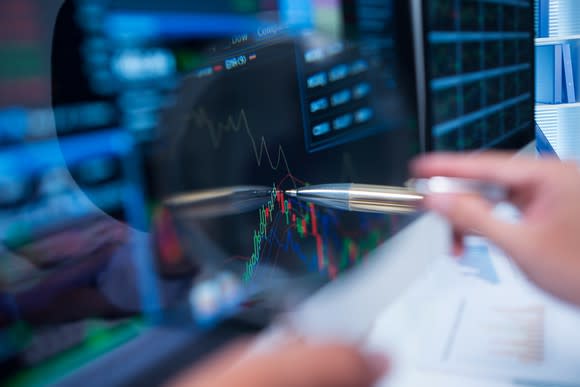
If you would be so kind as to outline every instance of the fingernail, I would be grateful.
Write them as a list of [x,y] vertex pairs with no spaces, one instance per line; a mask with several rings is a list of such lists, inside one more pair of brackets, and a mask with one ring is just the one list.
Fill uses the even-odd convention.
[[382,353],[374,352],[365,354],[365,359],[370,370],[377,378],[387,373],[390,369],[390,362],[388,357]]
[[434,194],[425,197],[425,206],[429,209],[442,214],[447,214],[450,210],[454,201],[450,195]]

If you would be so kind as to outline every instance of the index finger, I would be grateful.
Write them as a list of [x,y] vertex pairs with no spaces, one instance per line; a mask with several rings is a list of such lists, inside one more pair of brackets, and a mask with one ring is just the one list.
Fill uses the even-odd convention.
[[526,157],[514,157],[514,153],[488,152],[479,154],[460,154],[440,153],[423,156],[411,162],[411,172],[418,177],[442,176],[468,178],[501,184],[507,187],[515,187],[535,182],[542,178],[550,161],[540,161]]

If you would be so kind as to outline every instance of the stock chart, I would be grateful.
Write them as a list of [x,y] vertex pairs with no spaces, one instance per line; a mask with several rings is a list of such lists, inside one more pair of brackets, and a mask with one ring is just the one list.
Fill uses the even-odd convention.
[[[300,187],[309,184],[292,174],[287,156],[282,145],[270,147],[264,136],[256,138],[251,129],[245,110],[241,110],[237,116],[230,115],[223,122],[210,120],[205,110],[194,110],[189,129],[206,138],[207,144],[217,152],[223,152],[224,136],[241,136],[234,142],[246,145],[250,164],[254,162],[255,168],[264,168],[267,173],[273,173],[282,177],[272,184],[269,200],[257,210],[257,214],[237,214],[230,219],[213,220],[216,224],[211,230],[235,230],[240,236],[246,236],[245,243],[232,244],[231,235],[219,240],[219,245],[231,246],[230,258],[239,262],[240,275],[244,282],[251,282],[255,271],[264,267],[281,267],[295,273],[317,273],[327,280],[333,279],[341,272],[354,265],[402,226],[404,221],[396,216],[389,217],[378,214],[350,214],[330,209],[322,208],[284,196],[284,189]],[[353,171],[352,164],[349,170],[339,172],[344,176]],[[247,219],[247,223],[240,228],[240,219]],[[236,226],[231,225],[228,221],[236,221]]]

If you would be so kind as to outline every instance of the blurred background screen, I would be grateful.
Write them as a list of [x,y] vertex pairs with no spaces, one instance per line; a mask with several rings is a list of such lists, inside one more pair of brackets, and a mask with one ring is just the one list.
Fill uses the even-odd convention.
[[529,0],[514,1],[508,0],[502,1],[444,0],[434,1],[424,0],[425,45],[427,84],[427,137],[430,150],[468,150],[496,148],[515,149],[531,141],[534,137],[533,120],[534,98],[534,36],[533,27],[534,15],[533,2]]

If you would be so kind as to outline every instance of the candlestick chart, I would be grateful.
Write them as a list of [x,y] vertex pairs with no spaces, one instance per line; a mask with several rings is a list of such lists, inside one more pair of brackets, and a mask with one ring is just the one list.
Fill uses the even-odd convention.
[[[320,208],[311,203],[306,203],[285,197],[282,191],[275,184],[272,188],[270,200],[258,210],[259,223],[253,233],[253,248],[250,256],[246,257],[245,268],[242,278],[247,282],[251,280],[261,261],[274,264],[281,254],[289,254],[299,260],[309,272],[317,272],[329,279],[334,279],[338,274],[361,261],[364,256],[375,248],[397,229],[401,225],[397,216],[388,217],[377,214],[348,214],[357,218],[357,229],[345,229],[340,211]],[[288,175],[289,179],[302,183],[292,176]]]
[[[320,207],[285,196],[283,190],[309,184],[292,173],[288,156],[281,144],[274,146],[268,143],[265,135],[257,136],[249,123],[248,115],[244,109],[240,109],[237,114],[223,116],[223,120],[216,120],[202,107],[191,110],[189,128],[196,131],[198,136],[207,139],[206,146],[220,155],[225,154],[228,144],[237,151],[245,154],[245,163],[254,164],[257,175],[261,167],[261,180],[279,176],[276,182],[268,184],[272,187],[269,200],[257,210],[257,214],[244,214],[239,217],[255,217],[242,227],[234,226],[239,237],[249,239],[252,243],[238,243],[230,252],[235,259],[243,262],[243,269],[240,275],[244,282],[251,282],[260,270],[276,267],[295,273],[318,273],[326,279],[332,279],[355,264],[403,225],[400,216],[349,212]],[[248,151],[238,149],[245,143],[249,145]],[[215,229],[232,228],[222,224]]]

